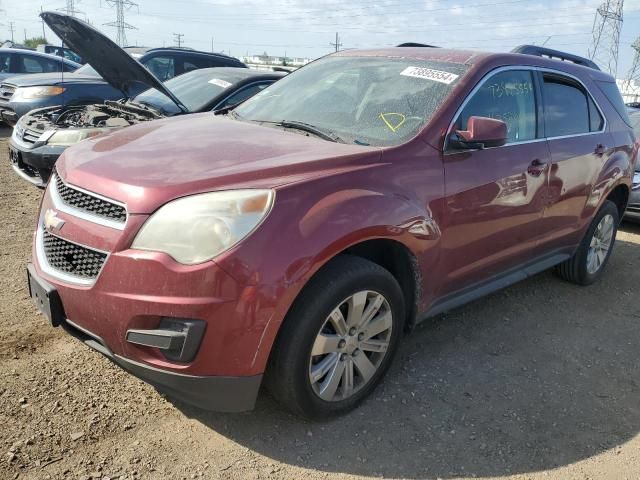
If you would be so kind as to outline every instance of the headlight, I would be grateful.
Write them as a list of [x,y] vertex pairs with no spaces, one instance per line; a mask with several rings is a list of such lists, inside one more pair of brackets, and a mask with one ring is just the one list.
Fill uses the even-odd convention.
[[638,187],[640,187],[640,171],[636,171],[633,178],[633,187],[634,189]]
[[[81,141],[108,131],[108,129],[95,128],[97,129],[88,128],[86,129],[79,129],[59,130],[48,137],[47,144],[57,146],[68,146],[73,145]],[[45,136],[46,132],[40,138],[40,140],[46,140]]]
[[10,100],[21,100],[42,98],[60,95],[66,90],[62,87],[52,86],[38,86],[36,87],[29,87],[17,88],[13,94]]
[[274,191],[252,189],[215,192],[195,195],[178,199],[163,206],[146,221],[133,242],[132,248],[137,249],[164,252],[180,263],[189,265],[201,263],[212,259],[221,253],[229,249],[253,232],[269,213],[274,199]]

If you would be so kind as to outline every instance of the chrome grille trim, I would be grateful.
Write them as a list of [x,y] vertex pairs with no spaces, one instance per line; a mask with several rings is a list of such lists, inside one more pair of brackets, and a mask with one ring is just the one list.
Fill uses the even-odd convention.
[[[35,247],[36,245],[36,255],[40,267],[44,272],[52,277],[67,283],[89,287],[93,285],[99,277],[102,270],[107,262],[109,257],[109,253],[68,240],[53,234],[45,230],[41,218],[36,231]],[[100,268],[95,277],[90,278],[82,277],[65,272],[54,267],[49,262],[45,251],[44,240],[45,231],[46,234],[59,239],[65,242],[96,253],[104,255],[104,259]]]
[[[124,230],[128,217],[128,213],[125,203],[118,202],[100,195],[66,183],[60,178],[58,174],[54,171],[51,178],[49,190],[52,201],[55,207],[59,210],[73,216],[101,225],[120,230]],[[123,209],[124,213],[124,221],[115,220],[69,204],[62,197],[58,187],[59,182],[66,188],[92,198]]]

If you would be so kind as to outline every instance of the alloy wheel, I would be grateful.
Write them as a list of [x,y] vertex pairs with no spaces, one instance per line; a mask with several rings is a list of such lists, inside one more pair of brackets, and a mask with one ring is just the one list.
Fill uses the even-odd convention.
[[614,231],[614,217],[610,214],[606,214],[600,221],[592,237],[587,257],[587,272],[592,275],[599,271],[606,259],[611,247]]
[[352,396],[371,381],[386,356],[391,339],[393,320],[391,308],[384,296],[374,291],[360,291],[345,299],[329,314],[314,341],[309,362],[309,378],[314,393],[324,401],[337,401],[344,400]]

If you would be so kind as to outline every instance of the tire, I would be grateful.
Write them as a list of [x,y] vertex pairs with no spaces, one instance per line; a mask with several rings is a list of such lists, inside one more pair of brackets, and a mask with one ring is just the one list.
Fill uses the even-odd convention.
[[[265,379],[266,386],[276,400],[295,414],[312,419],[324,419],[345,413],[355,408],[373,391],[387,370],[397,350],[405,320],[405,309],[402,291],[396,279],[385,269],[365,259],[348,255],[341,255],[330,262],[312,278],[295,301],[284,321],[273,348]],[[361,322],[366,325],[356,330],[357,319],[358,305],[364,305]],[[390,324],[388,329],[367,339],[370,334]],[[367,314],[375,311],[370,322],[366,323]],[[371,352],[372,347],[386,351]],[[319,378],[312,382],[311,374]],[[326,376],[321,373],[329,367]],[[314,351],[323,353],[313,356]]]
[[[612,201],[606,200],[603,205],[594,218],[577,250],[570,259],[560,264],[556,268],[556,273],[565,280],[583,286],[589,285],[595,282],[602,274],[613,250],[615,242],[618,226],[620,221],[617,207]],[[592,242],[597,242],[598,228],[607,228],[610,222],[611,233],[608,249],[604,252],[600,249],[601,256],[599,262],[591,263],[592,257],[589,252],[592,250]],[[597,264],[597,269],[593,268]],[[609,222],[605,224],[602,222]]]

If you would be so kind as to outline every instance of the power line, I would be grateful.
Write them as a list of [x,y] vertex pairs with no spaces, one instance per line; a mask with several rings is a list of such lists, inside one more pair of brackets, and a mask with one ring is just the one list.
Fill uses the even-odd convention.
[[117,38],[116,43],[121,47],[127,46],[126,31],[128,29],[136,29],[136,27],[126,22],[124,16],[125,9],[128,10],[135,6],[138,7],[138,4],[130,0],[106,0],[106,3],[112,7],[116,7],[116,21],[114,22],[105,23],[104,25],[116,27],[117,31]]
[[594,61],[615,77],[617,73],[619,42],[620,33],[623,21],[623,0],[606,0],[597,10],[594,19],[592,31],[593,38],[592,42],[592,46],[589,52],[590,59]]

